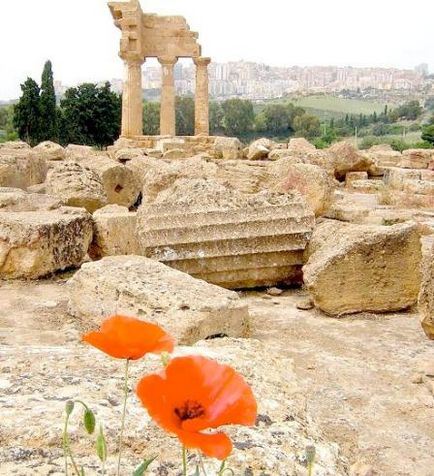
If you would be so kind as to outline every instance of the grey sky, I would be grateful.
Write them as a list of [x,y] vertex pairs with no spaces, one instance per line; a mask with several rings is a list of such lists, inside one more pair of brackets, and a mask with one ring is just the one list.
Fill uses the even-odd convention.
[[[431,0],[351,0],[216,0],[142,0],[142,6],[145,11],[163,14],[178,14],[186,16],[192,29],[199,32],[204,55],[211,56],[215,62],[244,59],[276,65],[337,65],[403,67],[411,68],[426,61],[434,72],[434,31],[432,27],[434,4]],[[2,50],[0,62],[0,100],[19,97],[19,85],[29,75],[39,80],[44,61],[52,59],[56,79],[66,84],[122,77],[122,61],[117,57],[119,32],[113,25],[105,0],[1,0],[2,25],[0,31]]]

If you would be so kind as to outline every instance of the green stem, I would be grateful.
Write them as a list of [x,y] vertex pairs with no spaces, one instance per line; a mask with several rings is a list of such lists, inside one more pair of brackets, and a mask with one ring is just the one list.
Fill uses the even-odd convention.
[[65,476],[68,476],[68,461],[67,442],[67,432],[69,417],[69,415],[66,415],[64,427],[63,436],[63,448],[64,452],[65,472]]
[[183,472],[183,476],[187,476],[187,452],[185,446],[183,446],[182,453],[182,458]]
[[67,460],[68,456],[70,457],[75,473],[76,471],[77,476],[81,476],[77,466],[72,453],[70,446],[70,444],[67,432],[69,420],[69,415],[66,416],[63,437],[63,441],[65,460],[65,475],[67,476],[68,472],[68,467]]
[[119,438],[119,450],[118,459],[117,472],[117,476],[120,476],[120,471],[122,451],[123,437],[124,430],[125,426],[126,408],[128,395],[128,379],[129,359],[126,359],[125,371],[124,382],[124,396],[122,416],[120,433]]
[[207,476],[206,470],[205,468],[203,459],[201,453],[199,453],[199,457],[200,465],[202,471],[204,475],[205,476]]
[[313,472],[313,463],[309,463],[308,466],[308,476],[312,476]]

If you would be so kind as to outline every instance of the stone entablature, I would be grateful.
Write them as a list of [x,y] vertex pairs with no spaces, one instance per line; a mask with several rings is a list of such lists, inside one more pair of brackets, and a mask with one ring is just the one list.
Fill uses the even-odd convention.
[[129,138],[142,135],[142,116],[143,112],[142,79],[141,68],[146,58],[157,57],[162,67],[162,83],[160,129],[162,135],[176,135],[175,110],[175,91],[174,66],[180,57],[192,58],[197,68],[196,78],[195,123],[195,135],[209,135],[209,121],[208,66],[211,60],[207,58],[201,57],[201,45],[197,42],[198,34],[191,31],[185,19],[180,16],[161,16],[143,13],[138,0],[130,0],[126,2],[109,2],[109,7],[116,25],[122,32],[119,55],[125,62],[125,71],[123,93],[122,120],[122,137]]

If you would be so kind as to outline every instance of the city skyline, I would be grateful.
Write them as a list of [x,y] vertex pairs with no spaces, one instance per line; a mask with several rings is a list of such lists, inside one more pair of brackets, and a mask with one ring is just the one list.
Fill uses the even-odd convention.
[[[425,62],[429,64],[430,72],[434,71],[430,22],[434,12],[434,6],[426,5],[424,0],[413,0],[411,10],[404,1],[394,2],[392,10],[376,1],[368,0],[361,7],[359,2],[331,0],[325,4],[319,0],[313,0],[307,4],[288,5],[280,0],[268,0],[266,9],[260,1],[250,1],[248,11],[244,4],[223,0],[211,10],[209,4],[188,0],[181,3],[174,0],[142,0],[144,11],[162,14],[179,14],[185,16],[192,29],[198,31],[204,54],[211,57],[217,63],[242,59],[272,66],[316,66],[391,67],[411,69],[416,65]],[[29,76],[39,81],[43,64],[48,58],[52,61],[56,78],[68,84],[122,77],[122,62],[117,56],[120,34],[115,30],[105,0],[63,0],[61,12],[55,0],[23,0],[19,2],[7,2],[2,11],[4,18],[20,18],[20,31],[13,22],[4,21],[0,36],[8,47],[2,55],[0,90],[0,99],[14,99],[20,95],[20,84]]]

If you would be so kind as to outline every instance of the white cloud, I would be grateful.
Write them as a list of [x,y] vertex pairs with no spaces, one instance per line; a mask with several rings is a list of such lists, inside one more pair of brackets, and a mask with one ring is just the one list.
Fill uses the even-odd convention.
[[[419,63],[427,61],[434,72],[434,36],[432,32],[432,19],[434,15],[434,3],[426,0],[412,0],[411,4],[405,0],[307,0],[300,2],[285,0],[220,0],[215,2],[192,0],[142,0],[143,10],[163,14],[178,14],[186,16],[192,29],[199,32],[204,54],[211,56],[216,61],[245,59],[277,65],[302,65],[327,64],[362,66],[394,66],[412,68]],[[3,46],[0,63],[0,99],[19,96],[19,84],[29,76],[39,79],[44,61],[52,59],[56,78],[67,84],[74,84],[81,81],[109,79],[123,75],[121,61],[117,56],[119,36],[104,0],[3,0],[1,8],[2,26],[0,30],[0,39]]]

